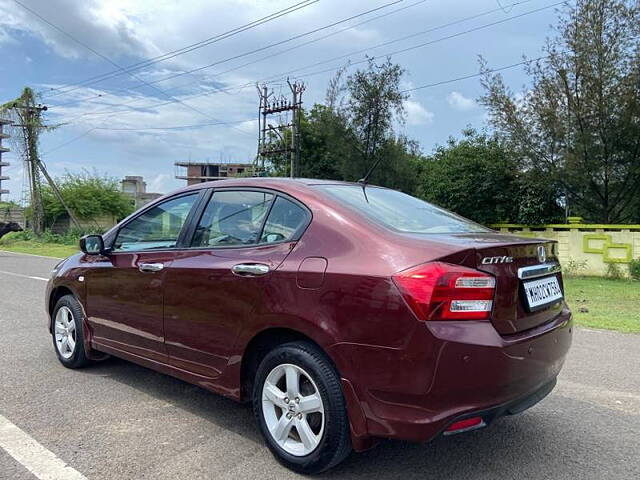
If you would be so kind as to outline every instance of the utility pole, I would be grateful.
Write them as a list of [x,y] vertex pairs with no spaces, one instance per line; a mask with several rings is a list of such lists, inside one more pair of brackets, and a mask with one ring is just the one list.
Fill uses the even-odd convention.
[[12,111],[20,123],[14,123],[12,127],[21,129],[20,141],[22,153],[29,182],[32,229],[37,236],[44,232],[44,213],[42,200],[40,172],[42,173],[54,194],[67,212],[72,222],[76,228],[81,229],[79,221],[64,200],[57,186],[39,157],[38,150],[38,140],[41,130],[48,128],[41,121],[42,112],[48,111],[48,107],[40,104],[35,105],[35,98],[33,92],[30,88],[25,88],[22,95],[17,99],[0,107],[4,110]]
[[[274,92],[265,85],[257,85],[260,102],[259,108],[258,123],[259,136],[258,141],[258,150],[255,163],[256,173],[264,172],[267,164],[272,162],[274,157],[289,158],[289,174],[292,179],[295,175],[296,165],[299,165],[301,140],[300,131],[300,125],[302,109],[302,95],[306,88],[303,82],[293,82],[287,81],[292,94],[291,100],[283,95],[276,96]],[[287,114],[287,120],[278,122],[275,126],[269,122],[269,116]],[[278,141],[273,142],[274,134]],[[289,131],[290,139],[286,138]]]
[[291,178],[293,178],[295,174],[295,166],[299,165],[300,157],[300,122],[302,102],[302,95],[306,88],[305,84],[302,82],[297,82],[291,83],[287,78],[287,82],[292,93],[293,99],[292,139],[292,145],[290,171]]

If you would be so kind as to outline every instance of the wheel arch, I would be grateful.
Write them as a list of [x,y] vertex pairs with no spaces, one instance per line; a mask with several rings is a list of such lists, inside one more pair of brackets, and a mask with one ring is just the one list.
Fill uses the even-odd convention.
[[53,311],[57,303],[60,299],[66,295],[73,295],[77,300],[78,297],[72,289],[65,285],[61,285],[54,288],[51,292],[49,296],[48,307],[48,311],[50,319],[49,324],[49,330],[51,333],[53,318]]
[[247,344],[243,352],[240,370],[240,401],[250,401],[255,373],[262,358],[271,350],[279,345],[296,341],[303,341],[313,344],[325,354],[340,376],[339,370],[334,360],[326,349],[320,343],[307,334],[295,329],[287,327],[268,327],[256,333]]

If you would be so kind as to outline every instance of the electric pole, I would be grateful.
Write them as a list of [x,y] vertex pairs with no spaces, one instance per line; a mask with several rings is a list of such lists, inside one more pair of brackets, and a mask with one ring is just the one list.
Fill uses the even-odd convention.
[[47,171],[38,154],[38,142],[40,131],[49,128],[42,123],[42,112],[48,111],[48,107],[35,103],[35,97],[33,91],[27,87],[19,98],[0,107],[1,110],[12,112],[18,123],[14,122],[12,126],[20,129],[20,137],[13,140],[20,146],[29,182],[31,215],[31,227],[36,235],[42,234],[44,230],[44,213],[42,199],[42,187],[40,173],[42,173],[54,194],[67,212],[72,222],[76,228],[80,229],[81,227],[76,217],[64,200],[59,189]]
[[[283,160],[288,159],[289,167],[289,175],[292,179],[295,175],[296,165],[299,165],[301,140],[300,131],[300,125],[302,110],[302,95],[306,88],[303,82],[291,82],[287,80],[292,95],[291,99],[281,95],[277,96],[265,85],[257,85],[260,102],[258,120],[259,137],[255,168],[257,174],[264,172],[267,164],[273,163],[273,159],[279,157]],[[280,121],[275,126],[269,123],[269,116],[278,115]],[[281,117],[284,113],[286,120],[282,121]]]

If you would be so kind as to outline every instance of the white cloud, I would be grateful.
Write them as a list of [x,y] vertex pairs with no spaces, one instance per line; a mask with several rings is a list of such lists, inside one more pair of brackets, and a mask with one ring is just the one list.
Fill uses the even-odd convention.
[[433,122],[434,114],[423,106],[419,102],[411,100],[406,100],[404,105],[406,110],[407,116],[407,125],[421,125],[430,124]]
[[467,111],[475,109],[478,106],[474,99],[466,97],[462,94],[456,91],[452,91],[447,97],[447,102],[453,109],[461,111]]
[[157,193],[164,193],[168,191],[168,184],[172,177],[168,174],[159,174],[147,180],[147,191]]

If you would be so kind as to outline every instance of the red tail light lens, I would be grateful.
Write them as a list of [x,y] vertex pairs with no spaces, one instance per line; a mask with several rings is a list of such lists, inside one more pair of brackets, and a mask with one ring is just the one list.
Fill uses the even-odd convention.
[[488,274],[466,267],[439,262],[433,262],[414,267],[396,274],[393,279],[408,304],[420,320],[486,320],[490,318],[495,290],[495,278]]

